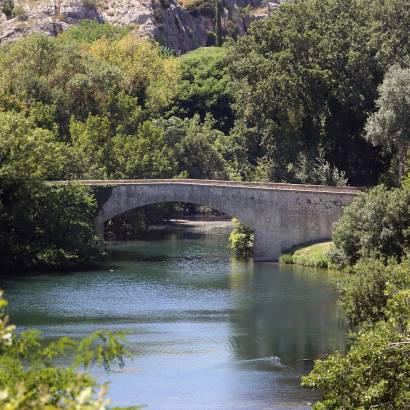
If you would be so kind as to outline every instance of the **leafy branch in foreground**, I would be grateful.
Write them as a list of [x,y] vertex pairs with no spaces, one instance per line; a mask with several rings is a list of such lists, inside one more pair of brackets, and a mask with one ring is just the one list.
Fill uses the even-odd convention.
[[[359,294],[345,294],[343,299],[351,298],[351,305],[355,305],[355,310],[347,310],[347,316],[361,326],[348,353],[344,356],[339,353],[331,355],[324,360],[316,361],[313,370],[309,375],[302,378],[302,386],[324,391],[322,399],[313,406],[314,410],[337,409],[374,409],[378,408],[386,410],[410,409],[410,291],[408,270],[404,272],[408,265],[404,265],[399,275],[400,265],[391,264],[384,268],[392,272],[383,276],[383,285],[381,289],[376,286],[367,286],[370,279],[365,279],[363,284],[357,287]],[[368,271],[377,268],[377,262],[368,262]],[[364,261],[356,273],[365,274]],[[394,283],[401,280],[402,284]],[[380,300],[383,293],[384,301]],[[370,312],[373,305],[374,312]],[[380,268],[375,272],[380,273]],[[372,303],[376,299],[378,303]]]
[[[39,332],[29,331],[17,335],[15,326],[9,324],[9,320],[5,313],[6,303],[0,290],[0,407],[5,410],[106,410],[110,402],[106,397],[108,388],[107,384],[98,385],[91,375],[81,369],[87,370],[95,364],[101,366],[108,370],[115,365],[123,367],[124,363],[123,358],[130,355],[124,344],[124,333],[118,333],[99,331],[80,341],[64,337],[45,345],[40,336]],[[54,367],[53,361],[69,354],[74,356],[72,363],[68,368]]]
[[399,291],[389,302],[390,306],[387,322],[381,321],[370,328],[360,332],[354,344],[346,356],[338,354],[332,355],[326,359],[315,363],[314,370],[307,376],[303,378],[302,385],[306,387],[322,389],[326,392],[321,402],[315,404],[314,409],[318,410],[327,409],[370,409],[374,408],[393,409],[405,409],[410,407],[410,315],[410,289]]

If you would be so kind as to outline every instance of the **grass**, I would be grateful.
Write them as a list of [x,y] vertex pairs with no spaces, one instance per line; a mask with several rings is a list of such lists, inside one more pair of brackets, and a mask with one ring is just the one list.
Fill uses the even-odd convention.
[[318,268],[329,268],[330,262],[327,256],[327,252],[332,248],[333,244],[332,242],[323,242],[297,248],[289,253],[281,255],[280,260],[279,258],[280,263],[289,264],[295,264],[304,266],[308,266]]

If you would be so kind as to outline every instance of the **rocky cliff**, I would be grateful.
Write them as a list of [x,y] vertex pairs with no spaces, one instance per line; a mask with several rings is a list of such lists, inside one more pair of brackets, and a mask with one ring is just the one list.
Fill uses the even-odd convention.
[[[84,19],[91,19],[117,25],[130,26],[140,35],[154,38],[164,45],[171,48],[177,52],[184,52],[203,46],[212,44],[215,40],[214,34],[215,24],[215,0],[0,0],[0,43],[8,42],[33,32],[43,32],[51,35],[55,35]],[[274,0],[267,4],[264,0],[219,0],[221,5],[222,29],[226,35],[234,37],[245,33],[252,19],[262,18],[269,14],[270,10],[284,0]]]

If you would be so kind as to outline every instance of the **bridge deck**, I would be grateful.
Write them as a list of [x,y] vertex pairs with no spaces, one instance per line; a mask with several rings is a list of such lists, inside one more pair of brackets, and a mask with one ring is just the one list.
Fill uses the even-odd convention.
[[237,181],[212,180],[198,179],[134,179],[132,180],[83,180],[61,181],[50,181],[49,184],[61,184],[76,183],[91,186],[107,186],[130,185],[135,185],[139,184],[144,185],[149,185],[153,184],[157,185],[161,184],[184,185],[198,185],[220,187],[232,187],[256,189],[281,190],[304,192],[314,192],[346,194],[352,195],[361,192],[361,189],[357,187],[343,187],[315,185],[280,183],[249,182]]

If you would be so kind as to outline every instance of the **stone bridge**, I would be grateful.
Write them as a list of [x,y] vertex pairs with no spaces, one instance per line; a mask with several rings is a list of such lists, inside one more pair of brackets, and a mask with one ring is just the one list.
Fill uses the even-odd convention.
[[330,239],[332,224],[340,218],[343,207],[351,202],[360,192],[359,188],[266,183],[255,183],[208,180],[155,180],[150,180],[117,180],[79,181],[79,183],[92,186],[104,186],[106,190],[105,198],[99,200],[101,208],[95,220],[97,231],[102,235],[104,231],[104,222],[128,210],[156,203],[173,202],[183,202],[207,206],[237,219],[255,231],[254,256],[256,260],[277,260],[282,252],[300,244]]

